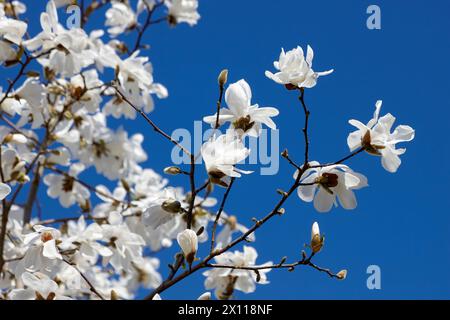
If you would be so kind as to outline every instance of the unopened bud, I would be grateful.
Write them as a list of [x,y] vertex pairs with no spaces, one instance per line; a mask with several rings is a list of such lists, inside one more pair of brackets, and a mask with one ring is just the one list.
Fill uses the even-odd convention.
[[219,86],[223,87],[227,81],[228,73],[228,69],[225,69],[221,71],[218,77],[218,80]]
[[27,142],[27,138],[22,134],[15,133],[11,133],[6,135],[3,141],[4,143],[8,143],[10,142],[23,144]]
[[111,300],[119,300],[119,297],[116,291],[115,290],[111,290],[110,297],[111,295]]
[[320,231],[319,226],[317,222],[314,222],[312,226],[311,235],[311,241],[310,245],[313,252],[314,253],[316,253],[320,251],[323,245],[324,241],[324,237],[320,235]]
[[347,274],[347,270],[345,269],[344,269],[340,271],[335,275],[337,276],[339,280],[344,280],[346,278]]
[[179,213],[181,209],[181,204],[179,201],[170,199],[163,202],[161,206],[163,210],[164,210],[170,213]]
[[172,175],[176,175],[181,173],[182,172],[180,168],[175,166],[169,166],[171,167],[167,167],[164,169],[164,173]]
[[182,250],[185,257],[187,263],[188,263],[190,267],[195,259],[195,256],[198,249],[198,239],[197,235],[194,231],[190,229],[186,229],[178,234],[177,237],[177,241]]

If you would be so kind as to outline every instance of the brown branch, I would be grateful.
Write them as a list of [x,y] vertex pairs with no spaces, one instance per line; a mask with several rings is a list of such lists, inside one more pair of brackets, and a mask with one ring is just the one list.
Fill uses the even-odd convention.
[[157,133],[161,135],[179,148],[187,155],[191,155],[191,153],[186,149],[178,142],[172,138],[172,137],[157,126],[143,111],[138,108],[131,102],[129,100],[117,87],[113,86],[111,86],[116,92],[120,97],[123,100],[129,105],[144,118],[147,122]]
[[353,157],[357,155],[365,150],[363,146],[355,151],[343,158],[334,162],[325,164],[322,164],[310,166],[310,168],[318,168],[330,166],[340,164]]
[[220,218],[232,187],[235,180],[234,176],[231,180],[229,185],[225,192],[219,209],[216,215],[213,226],[212,230],[211,241],[210,252],[213,252],[214,248],[216,231],[218,224]]
[[167,17],[166,17],[152,21],[151,20],[153,14],[156,10],[156,9],[164,4],[164,1],[159,1],[161,2],[156,3],[151,10],[148,4],[144,2],[145,5],[147,9],[147,16],[143,26],[142,27],[136,26],[136,30],[138,31],[138,35],[134,47],[130,53],[130,55],[142,47],[141,46],[142,38],[144,34],[148,27],[152,24],[154,24],[167,20]]

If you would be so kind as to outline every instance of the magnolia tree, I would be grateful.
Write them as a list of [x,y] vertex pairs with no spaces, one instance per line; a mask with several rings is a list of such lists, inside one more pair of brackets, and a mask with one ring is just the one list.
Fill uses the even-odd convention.
[[[253,105],[251,88],[244,79],[228,84],[228,70],[223,70],[218,77],[218,101],[214,115],[198,115],[212,127],[212,133],[197,154],[166,132],[175,128],[161,128],[148,115],[154,108],[154,97],[165,98],[169,94],[164,86],[154,81],[152,65],[142,51],[148,47],[142,42],[147,29],[156,23],[168,23],[171,27],[184,23],[194,26],[200,18],[197,0],[109,0],[78,1],[50,0],[40,16],[41,31],[27,30],[26,5],[22,2],[1,0],[0,5],[0,62],[11,76],[0,89],[0,189],[1,211],[0,240],[0,299],[130,299],[145,291],[145,299],[160,299],[160,294],[197,272],[203,272],[205,292],[199,299],[211,299],[210,289],[218,299],[230,299],[235,291],[250,293],[260,284],[268,284],[268,272],[275,268],[293,270],[300,266],[312,268],[333,278],[345,279],[347,271],[334,272],[316,265],[313,258],[321,251],[324,241],[317,223],[313,224],[308,246],[295,261],[257,262],[257,253],[253,246],[256,231],[284,212],[283,205],[294,193],[300,198],[292,201],[312,202],[317,212],[326,212],[339,205],[346,209],[356,209],[355,191],[367,186],[367,178],[344,164],[349,159],[365,152],[380,158],[382,167],[392,173],[397,172],[404,149],[396,148],[396,144],[414,139],[414,129],[403,124],[393,129],[395,118],[390,113],[380,117],[381,101],[376,102],[374,115],[366,124],[356,120],[348,121],[356,129],[348,135],[349,155],[334,162],[320,163],[309,157],[308,120],[311,112],[305,101],[306,92],[315,87],[319,77],[328,75],[334,71],[316,72],[312,70],[313,50],[308,46],[305,54],[300,46],[286,52],[282,50],[278,60],[274,62],[275,73],[266,70],[267,78],[281,85],[277,90],[295,90],[298,94],[299,111],[304,113],[304,158],[295,160],[285,150],[281,155],[292,170],[292,183],[284,190],[279,189],[272,208],[246,226],[240,223],[240,217],[226,214],[224,208],[234,183],[245,183],[245,175],[252,173],[238,169],[237,164],[249,157],[252,151],[244,146],[248,135],[257,139],[265,128],[277,129],[273,119],[279,112],[276,108]],[[168,185],[168,181],[152,169],[141,167],[147,156],[142,146],[143,134],[129,135],[125,129],[137,116],[142,117],[154,131],[186,156],[188,163],[166,167],[164,174],[186,176],[187,191]],[[45,202],[36,195],[44,189],[50,198],[58,199],[61,206],[80,213],[67,217],[56,216],[43,221],[40,213]],[[112,191],[103,185],[91,185],[79,177],[88,168],[117,185]],[[93,14],[105,13],[105,28],[86,32],[83,28]],[[162,266],[170,265],[168,270],[161,270],[158,252],[175,245],[179,252],[172,261],[165,261]],[[75,15],[70,27],[58,19],[58,7],[69,7]],[[110,117],[123,120],[124,127],[114,128],[107,125]],[[208,179],[199,181],[199,170],[207,173]],[[226,128],[226,134],[219,133],[219,128]]]

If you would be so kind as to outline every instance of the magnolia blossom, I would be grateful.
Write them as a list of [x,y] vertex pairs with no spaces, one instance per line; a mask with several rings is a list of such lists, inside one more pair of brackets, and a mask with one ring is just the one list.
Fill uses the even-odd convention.
[[181,210],[181,204],[178,198],[179,196],[176,189],[172,188],[166,188],[159,198],[155,200],[153,204],[147,208],[147,209],[144,213],[143,220],[144,224],[156,229],[162,225],[175,218],[177,214],[179,214]]
[[191,265],[195,258],[196,253],[198,249],[198,240],[197,235],[194,231],[190,229],[187,229],[177,235],[177,240],[179,245],[182,249],[185,258],[189,265]]
[[280,71],[274,74],[266,70],[265,75],[269,78],[280,84],[284,84],[289,88],[310,88],[315,87],[318,77],[330,74],[334,71],[332,69],[324,72],[314,72],[312,68],[312,62],[314,54],[312,49],[308,44],[306,56],[305,58],[303,50],[300,46],[287,52],[282,49],[279,60],[274,62],[274,68]]
[[[264,124],[275,131],[276,125],[271,118],[280,114],[276,108],[269,107],[259,108],[258,104],[251,105],[251,99],[252,95],[251,88],[243,78],[237,82],[230,85],[225,92],[225,100],[228,106],[228,109],[225,108],[220,110],[219,119],[219,125],[221,125],[225,122],[231,122],[232,128],[236,129],[255,137],[259,136],[261,131],[261,125]],[[203,120],[214,127],[217,119],[217,113],[216,115],[204,117]]]
[[252,172],[238,169],[234,165],[248,157],[250,150],[245,147],[239,137],[231,132],[217,137],[213,136],[210,140],[203,144],[201,148],[201,154],[205,163],[206,169],[210,178],[211,182],[225,187],[228,185],[227,180],[231,177],[240,177],[241,173],[248,174]]
[[85,32],[79,28],[74,28],[67,30],[58,22],[58,16],[56,6],[53,0],[47,2],[46,12],[42,13],[40,20],[43,31],[33,38],[24,42],[24,44],[29,50],[34,51],[41,49],[42,56],[38,59],[39,63],[48,69],[46,75],[51,78],[58,74],[65,76],[71,76],[80,72],[82,68],[88,66],[94,62],[93,52],[88,47],[88,38]]
[[66,208],[71,206],[76,203],[83,205],[90,198],[90,193],[88,189],[84,186],[75,180],[79,174],[84,170],[85,166],[80,163],[76,163],[70,167],[68,175],[63,175],[50,173],[44,177],[44,183],[49,187],[47,191],[48,196],[52,198],[58,198],[61,205]]
[[405,148],[396,149],[396,144],[413,140],[415,135],[414,129],[406,125],[399,125],[391,132],[392,127],[395,121],[395,117],[389,113],[379,118],[382,102],[380,99],[376,104],[376,108],[372,119],[366,125],[357,120],[352,119],[348,122],[358,129],[348,135],[347,142],[351,152],[362,147],[367,152],[372,155],[381,156],[381,161],[383,168],[392,173],[396,172],[401,163],[400,156],[406,152]]
[[[337,206],[336,198],[344,209],[355,209],[357,204],[356,197],[353,191],[367,186],[367,178],[361,174],[352,171],[348,166],[340,164],[320,167],[318,162],[313,161],[309,163],[313,168],[307,169],[304,173],[301,180],[302,185],[297,188],[298,195],[303,201],[310,202],[314,200],[314,206],[317,211],[322,212],[326,212],[330,211],[333,205]],[[293,178],[297,178],[298,172],[296,172]]]
[[13,19],[6,17],[5,12],[3,7],[0,7],[0,40],[4,39],[13,43],[13,44],[20,45],[23,37],[26,32],[27,28],[27,24],[25,22]]
[[171,24],[175,24],[184,22],[189,24],[191,26],[195,25],[200,18],[198,11],[197,13],[198,4],[198,0],[165,0],[165,4],[169,10],[169,21]]
[[132,10],[127,4],[119,2],[113,2],[111,8],[106,11],[106,21],[105,25],[109,27],[108,31],[112,36],[116,36],[122,33],[128,29],[131,29],[136,23],[136,18],[135,14]]
[[36,232],[25,234],[22,241],[25,246],[27,246],[27,250],[24,257],[19,261],[15,269],[16,278],[26,271],[33,272],[40,272],[51,273],[57,268],[58,264],[63,258],[57,246],[57,241],[60,241],[61,237],[61,232],[58,230],[53,228],[40,225],[36,225],[32,227]]
[[[255,292],[256,287],[257,277],[254,271],[248,270],[221,268],[216,268],[204,272],[203,275],[207,277],[205,281],[205,286],[206,290],[215,289],[215,296],[220,299],[229,299],[232,295],[234,290],[238,290],[247,293]],[[243,246],[243,252],[236,251],[234,252],[225,252],[220,255],[215,257],[215,262],[220,265],[242,267],[248,267],[255,266],[256,259],[258,255],[255,249],[248,246]],[[260,277],[258,284],[268,284],[267,277],[267,273],[271,271],[271,269],[262,269],[259,271]],[[266,263],[259,266],[271,265],[272,261]]]
[[61,291],[57,283],[44,274],[38,273],[33,274],[28,272],[22,273],[21,279],[23,283],[26,287],[25,289],[14,289],[9,293],[8,298],[12,300],[71,300],[71,298],[60,294],[59,292]]

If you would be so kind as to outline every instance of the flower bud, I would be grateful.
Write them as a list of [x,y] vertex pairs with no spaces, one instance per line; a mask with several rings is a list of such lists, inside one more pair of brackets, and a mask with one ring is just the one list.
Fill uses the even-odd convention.
[[218,82],[221,87],[223,87],[227,81],[228,73],[228,69],[225,69],[221,71],[218,77]]
[[188,262],[189,266],[191,266],[195,258],[196,253],[198,249],[198,240],[197,235],[194,231],[190,229],[186,229],[177,235],[177,239],[178,243],[182,250],[186,260]]
[[169,166],[171,167],[167,167],[164,169],[164,173],[172,175],[176,175],[181,173],[181,169],[179,167],[173,166]]
[[323,245],[324,241],[324,237],[320,235],[320,231],[319,226],[317,222],[314,222],[312,226],[311,235],[311,241],[310,245],[313,252],[314,253],[316,253],[320,251]]
[[6,135],[3,141],[4,143],[8,143],[10,142],[23,144],[27,142],[27,138],[22,134],[16,133],[13,134],[11,133],[7,135]]
[[179,201],[171,199],[164,201],[161,206],[163,210],[164,210],[170,213],[179,213],[181,209],[181,204]]
[[340,271],[335,275],[337,276],[339,280],[344,280],[346,278],[347,274],[347,270],[344,269]]

